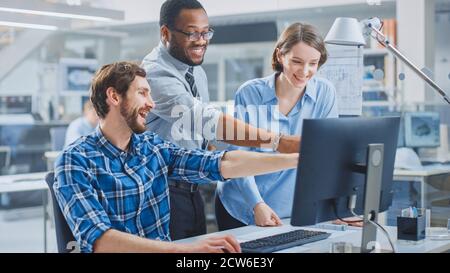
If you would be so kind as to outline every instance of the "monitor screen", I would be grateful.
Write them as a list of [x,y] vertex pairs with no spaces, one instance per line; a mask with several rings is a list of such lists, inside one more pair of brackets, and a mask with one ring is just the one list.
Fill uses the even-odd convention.
[[60,60],[60,68],[61,92],[65,93],[76,94],[88,94],[91,82],[92,79],[98,67],[98,62],[94,59],[78,59],[64,58]]
[[409,112],[405,114],[404,118],[405,134],[405,146],[416,148],[424,147],[438,147],[440,144],[440,122],[439,113],[431,112]]
[[31,113],[32,109],[32,96],[4,96],[0,97],[0,112],[3,114],[24,114]]
[[384,117],[382,118],[352,118],[305,120],[303,124],[302,139],[291,220],[291,224],[295,226],[311,225],[320,222],[351,216],[348,203],[350,197],[356,195],[356,204],[355,211],[358,215],[363,213],[365,181],[365,174],[355,171],[355,165],[367,163],[367,152],[369,144],[384,144],[384,152],[381,179],[381,187],[379,211],[386,211],[392,203],[392,182],[395,156],[400,119],[399,117]]
[[398,111],[386,111],[388,112],[384,112],[380,115],[378,116],[383,117],[397,117],[401,118],[400,121],[399,133],[398,138],[397,147],[405,147],[405,141],[404,126],[404,122],[403,113]]
[[49,129],[49,125],[38,125],[2,125],[0,128],[0,145],[11,146],[9,147],[26,146],[39,146],[45,149],[49,145],[50,141]]

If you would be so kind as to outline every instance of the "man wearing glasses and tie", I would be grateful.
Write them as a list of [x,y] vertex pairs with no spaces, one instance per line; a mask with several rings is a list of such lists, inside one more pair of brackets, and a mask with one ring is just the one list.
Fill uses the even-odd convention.
[[[220,140],[235,145],[241,146],[260,147],[264,145],[271,148],[275,151],[286,153],[295,153],[299,151],[300,136],[288,136],[256,128],[242,122],[208,105],[209,99],[206,74],[201,66],[208,44],[214,33],[209,24],[208,16],[202,5],[196,0],[168,0],[163,3],[160,13],[160,43],[143,59],[142,66],[147,71],[147,78],[153,93],[153,98],[157,106],[149,115],[147,119],[149,129],[164,139],[188,149],[208,149],[208,142],[212,140]],[[176,240],[206,233],[206,225],[203,200],[198,190],[197,185],[179,181],[169,181],[171,218],[170,223],[170,232],[172,240]]]

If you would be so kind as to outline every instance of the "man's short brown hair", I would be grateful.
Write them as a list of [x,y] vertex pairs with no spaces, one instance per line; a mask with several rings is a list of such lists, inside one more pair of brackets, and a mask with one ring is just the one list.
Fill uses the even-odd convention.
[[137,64],[132,62],[122,61],[124,62],[117,62],[105,65],[96,72],[91,84],[91,93],[90,98],[98,116],[104,119],[109,111],[109,107],[106,101],[107,96],[106,91],[109,87],[113,87],[121,97],[125,97],[126,93],[136,76],[146,77],[146,71]]

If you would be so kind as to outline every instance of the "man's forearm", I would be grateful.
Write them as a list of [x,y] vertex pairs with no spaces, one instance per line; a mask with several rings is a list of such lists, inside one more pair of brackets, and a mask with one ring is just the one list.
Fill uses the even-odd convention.
[[[217,136],[218,140],[222,140],[227,143],[239,146],[252,147],[262,147],[271,148],[271,144],[276,135],[275,133],[259,128],[257,128],[246,123],[229,115],[223,114],[220,117],[217,132]],[[278,151],[282,153],[295,153],[299,152],[300,138],[299,136],[282,136],[279,143]]]
[[119,231],[118,230],[110,229],[103,234],[100,238],[98,238],[94,244],[94,252],[102,252],[111,253],[115,252],[124,253],[128,252],[135,253],[153,253],[164,253],[183,252],[183,246],[174,243],[168,242],[157,241],[139,237],[134,235]]
[[299,155],[298,153],[288,154],[281,154],[259,153],[236,150],[225,153],[221,161],[220,171],[223,177],[227,179],[230,178],[234,178],[259,175],[297,167]]

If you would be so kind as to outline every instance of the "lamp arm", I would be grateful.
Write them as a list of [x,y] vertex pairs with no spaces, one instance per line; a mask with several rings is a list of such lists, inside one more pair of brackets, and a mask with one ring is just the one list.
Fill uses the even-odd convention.
[[396,48],[391,44],[384,34],[372,25],[368,24],[367,26],[376,33],[376,37],[372,36],[375,39],[409,67],[421,78],[425,81],[440,94],[447,103],[450,104],[450,99],[443,89],[437,85],[434,81],[423,72]]

